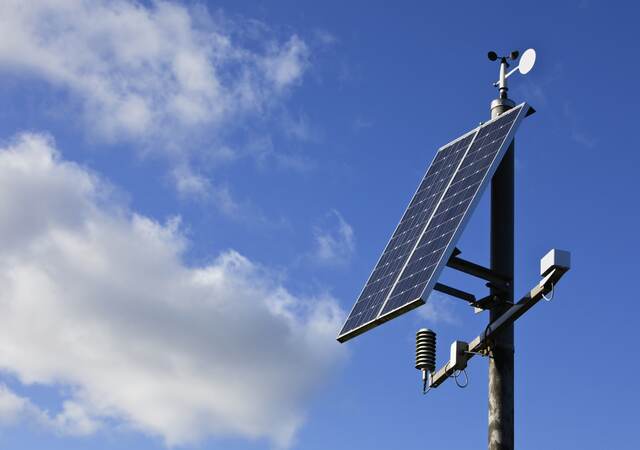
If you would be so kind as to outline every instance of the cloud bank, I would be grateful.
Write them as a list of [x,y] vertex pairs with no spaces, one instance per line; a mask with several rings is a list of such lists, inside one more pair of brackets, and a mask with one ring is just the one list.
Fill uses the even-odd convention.
[[61,411],[43,412],[35,405],[36,399],[21,397],[4,386],[0,389],[0,421],[7,423],[27,414],[68,433],[87,434],[115,423],[156,436],[172,446],[221,435],[266,438],[281,446],[289,445],[304,418],[304,402],[343,356],[333,337],[344,315],[333,298],[323,294],[307,297],[292,294],[272,272],[230,249],[204,265],[192,268],[183,261],[188,242],[181,231],[179,217],[160,223],[134,212],[115,200],[109,185],[87,169],[62,159],[49,137],[25,133],[0,149],[0,314],[0,370],[17,378],[21,384],[63,387]]

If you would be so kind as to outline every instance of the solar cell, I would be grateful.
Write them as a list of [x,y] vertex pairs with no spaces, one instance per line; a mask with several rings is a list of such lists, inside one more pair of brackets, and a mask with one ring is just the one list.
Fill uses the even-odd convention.
[[441,148],[438,152],[357,301],[337,339],[342,342],[402,313],[423,304],[451,254],[457,239],[487,182],[492,176],[509,144],[520,121],[530,108],[524,103],[518,106]]
[[519,109],[515,108],[500,116],[494,121],[482,127],[470,147],[451,184],[438,205],[431,221],[391,293],[381,312],[381,317],[402,308],[415,301],[423,303],[423,295],[427,297],[450,256],[461,230],[464,219],[469,217],[482,189],[491,178],[510,142],[507,138],[522,109]]
[[340,334],[343,335],[368,323],[377,318],[381,308],[399,274],[400,269],[404,266],[431,216],[445,189],[449,184],[470,144],[477,130],[469,133],[443,147],[438,151],[391,238],[388,243],[356,302]]

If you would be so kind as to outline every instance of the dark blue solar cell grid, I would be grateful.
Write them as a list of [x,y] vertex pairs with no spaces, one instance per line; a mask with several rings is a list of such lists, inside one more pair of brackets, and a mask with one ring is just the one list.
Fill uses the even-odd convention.
[[498,156],[503,148],[510,144],[506,139],[521,108],[516,108],[482,127],[470,147],[451,184],[442,198],[418,245],[409,260],[384,307],[380,315],[381,317],[421,298],[422,295],[429,295],[424,290],[434,275],[446,262],[443,257],[454,244],[453,239],[464,218],[470,213],[469,208],[474,198],[479,194],[485,178],[492,168],[499,163]]
[[397,227],[353,308],[340,334],[340,336],[363,325],[377,318],[382,306],[416,244],[440,199],[444,191],[449,184],[469,146],[475,131],[441,149],[436,155]]

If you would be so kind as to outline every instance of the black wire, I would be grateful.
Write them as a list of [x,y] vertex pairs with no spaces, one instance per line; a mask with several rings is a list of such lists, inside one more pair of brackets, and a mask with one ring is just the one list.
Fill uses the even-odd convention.
[[[469,382],[469,378],[466,369],[454,371],[453,375],[457,386],[460,388],[465,388],[467,387]],[[465,375],[465,383],[461,385],[458,381],[458,377],[460,373],[464,373]]]

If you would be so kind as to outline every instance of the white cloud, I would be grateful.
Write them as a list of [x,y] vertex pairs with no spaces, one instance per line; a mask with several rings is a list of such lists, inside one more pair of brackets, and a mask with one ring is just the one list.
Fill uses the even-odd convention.
[[88,416],[86,412],[82,406],[72,401],[65,401],[62,406],[62,410],[56,415],[52,415],[36,406],[27,398],[17,395],[4,385],[0,384],[0,424],[5,426],[14,424],[18,422],[25,421],[32,422],[42,426],[46,427],[59,434],[80,436],[91,434],[98,430],[99,426],[98,422]]
[[585,127],[581,126],[581,119],[570,102],[565,102],[563,105],[563,113],[564,117],[569,123],[568,129],[570,130],[570,138],[579,145],[591,150],[596,148],[598,142]]
[[182,165],[177,167],[172,171],[171,175],[178,192],[182,196],[206,202],[210,201],[215,204],[219,212],[228,218],[243,223],[248,226],[258,226],[262,228],[281,228],[287,225],[286,221],[269,219],[257,206],[248,201],[239,201],[232,193],[230,187],[226,184],[214,184],[209,178],[196,172],[188,166]]
[[324,29],[315,29],[313,35],[314,33],[314,38],[318,41],[323,45],[329,47],[338,43],[339,41],[338,37],[329,31]]
[[371,121],[358,116],[358,117],[355,118],[354,122],[353,127],[356,132],[362,131],[362,130],[371,128],[373,126],[373,122]]
[[0,385],[0,424],[4,425],[13,423],[19,420],[25,409],[26,401],[12,392],[4,385]]
[[282,48],[278,47],[273,47],[267,57],[263,59],[263,63],[266,69],[266,72],[270,80],[274,83],[277,88],[282,89],[299,80],[305,68],[308,58],[308,49],[306,45],[298,36],[294,35],[289,40]]
[[193,196],[201,198],[207,198],[211,192],[212,186],[210,180],[203,176],[194,172],[188,165],[181,165],[173,169],[172,176],[174,183],[179,194],[187,196]]
[[460,319],[456,314],[453,306],[451,302],[455,301],[440,293],[435,292],[430,295],[426,304],[418,308],[419,315],[424,319],[433,324],[445,324],[456,325],[460,323]]
[[134,0],[44,0],[33,2],[7,0],[0,3],[0,28],[4,31],[0,43],[0,65],[3,69],[32,74],[68,91],[81,101],[87,126],[107,139],[153,141],[152,149],[174,152],[185,152],[180,138],[189,138],[197,130],[212,131],[229,127],[244,113],[261,113],[290,87],[299,82],[308,64],[309,50],[304,41],[295,35],[280,41],[263,25],[255,21],[233,22],[220,13],[212,17],[203,6],[190,8],[174,2],[157,0],[146,6]]
[[316,139],[315,132],[312,128],[307,118],[301,114],[297,117],[292,116],[288,114],[285,114],[282,121],[284,133],[287,137],[302,141],[308,141]]
[[63,404],[58,412],[50,415],[37,409],[36,400],[18,396],[5,389],[0,391],[0,415],[6,423],[29,411],[43,424],[77,434],[87,434],[115,423],[162,438],[169,445],[187,443],[211,436],[228,435],[269,439],[278,445],[288,445],[304,418],[304,402],[343,355],[334,338],[343,314],[334,300],[325,294],[302,298],[288,291],[277,276],[234,251],[227,251],[203,266],[191,267],[182,260],[188,243],[181,232],[178,218],[162,224],[133,212],[114,200],[106,183],[82,167],[61,159],[51,141],[40,135],[24,134],[0,150],[0,283],[0,368],[25,384],[62,388]]
[[316,227],[314,239],[315,241],[315,249],[312,256],[315,261],[321,264],[330,265],[344,265],[350,260],[355,250],[355,235],[352,227],[344,219],[338,211],[333,210],[330,216],[331,222],[324,227]]
[[[253,209],[243,210],[249,201],[233,198],[229,187],[216,184],[211,175],[220,165],[254,155],[244,147],[246,138],[254,127],[269,136],[262,128],[274,110],[281,110],[280,103],[291,89],[299,84],[309,65],[310,53],[308,45],[296,34],[282,36],[257,20],[231,19],[221,12],[211,13],[203,6],[188,6],[174,1],[154,0],[147,2],[132,0],[42,0],[35,2],[7,0],[0,2],[0,29],[4,32],[0,44],[0,73],[31,77],[46,81],[58,95],[65,113],[65,125],[79,124],[97,140],[130,144],[139,154],[159,156],[169,165],[168,174],[180,196],[211,202],[223,214],[236,220],[254,216]],[[272,158],[284,167],[297,169],[303,165],[304,158],[274,153]],[[306,131],[309,127],[302,123],[294,137]]]

